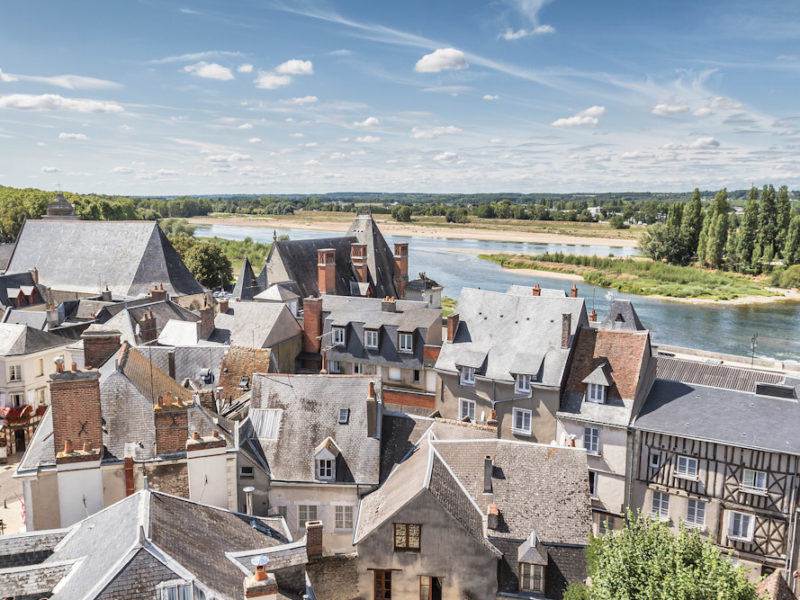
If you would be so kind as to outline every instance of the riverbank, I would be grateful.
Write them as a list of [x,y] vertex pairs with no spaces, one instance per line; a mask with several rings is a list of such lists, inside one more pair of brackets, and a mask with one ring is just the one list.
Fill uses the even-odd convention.
[[680,267],[643,260],[562,255],[525,255],[509,253],[478,254],[479,258],[500,264],[505,269],[543,277],[575,278],[600,287],[615,289],[620,292],[656,299],[698,304],[729,305],[760,304],[781,301],[800,301],[800,293],[796,290],[785,290],[767,287],[765,278],[754,278],[741,275],[692,267]]
[[[563,223],[532,221],[505,221],[493,219],[474,220],[465,224],[445,223],[443,218],[431,217],[421,217],[409,223],[398,222],[385,215],[373,215],[383,235],[435,238],[468,239],[487,241],[579,245],[595,245],[631,248],[637,247],[639,231],[611,229],[607,224],[589,223]],[[257,216],[224,214],[218,213],[202,217],[194,217],[188,220],[192,225],[219,225],[272,228],[279,229],[288,228],[341,233],[347,231],[354,217],[353,213],[302,212],[291,215]]]

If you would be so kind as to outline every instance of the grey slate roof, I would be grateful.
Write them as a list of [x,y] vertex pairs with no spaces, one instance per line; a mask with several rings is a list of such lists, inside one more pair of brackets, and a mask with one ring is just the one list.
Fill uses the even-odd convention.
[[6,271],[10,259],[14,249],[15,243],[0,243],[0,272]]
[[9,272],[24,272],[33,267],[38,268],[40,283],[57,290],[98,293],[107,285],[115,296],[132,297],[147,293],[154,283],[163,283],[165,289],[173,295],[201,293],[203,289],[192,276],[161,230],[155,222],[132,221],[27,220],[19,233],[15,249],[8,265]]
[[705,363],[697,361],[672,358],[658,356],[657,361],[657,378],[666,379],[732,390],[755,392],[755,383],[781,383],[785,377],[779,373],[714,364]]
[[[29,299],[32,289],[36,290],[34,297],[34,304],[37,304],[46,302],[46,289],[41,285],[34,282],[32,274],[28,271],[21,273],[7,273],[0,276],[0,307],[16,306],[15,301],[20,291]],[[27,299],[25,304],[30,303]]]
[[248,257],[244,257],[243,264],[232,293],[232,297],[237,300],[251,300],[265,289],[261,286],[258,279],[254,273]]
[[614,299],[599,325],[600,329],[607,329],[631,331],[642,331],[646,329],[642,324],[630,300]]
[[[371,381],[375,384],[377,399],[381,398],[380,378],[364,376],[282,375],[256,374],[253,378],[250,418],[255,428],[255,434],[264,452],[273,480],[315,482],[314,461],[315,449],[330,436],[342,451],[336,463],[337,481],[364,484],[377,484],[379,480],[380,438],[368,436],[367,407],[368,388]],[[348,423],[338,423],[339,409],[349,409]]]
[[201,321],[199,315],[170,300],[152,302],[118,303],[114,305],[104,307],[100,314],[103,320],[90,326],[89,330],[116,330],[121,332],[121,341],[126,341],[133,345],[140,343],[139,326],[144,317],[151,312],[156,321],[156,329],[161,332],[169,321],[173,320],[195,322]]
[[580,325],[588,325],[584,300],[580,298],[543,297],[525,296],[463,287],[455,312],[460,318],[454,341],[445,341],[436,364],[436,370],[454,373],[461,366],[473,366],[480,362],[477,375],[503,382],[513,382],[512,365],[519,367],[517,357],[521,352],[530,353],[535,350],[537,361],[540,354],[544,355],[539,375],[534,381],[545,386],[560,387],[571,350],[561,348],[562,313],[571,313],[570,346]]
[[[226,346],[212,345],[202,346],[144,346],[136,348],[149,360],[152,356],[152,361],[155,366],[165,373],[169,374],[169,354],[174,353],[175,373],[174,379],[180,383],[188,379],[194,389],[213,389],[218,385],[222,358],[228,350]],[[206,370],[211,372],[206,376]]]
[[[508,288],[507,293],[522,296],[533,296],[533,288],[529,286],[525,286],[517,284],[513,284]],[[561,298],[566,298],[568,295],[565,290],[552,288],[540,288],[540,297]]]
[[0,323],[0,356],[12,356],[32,354],[44,350],[68,345],[69,340],[57,335],[20,324]]
[[301,328],[287,307],[283,304],[263,302],[231,302],[230,307],[226,313],[218,313],[215,318],[215,330],[210,340],[217,342],[233,345],[262,348],[271,347],[302,333]]
[[15,324],[26,325],[38,330],[45,330],[47,323],[47,316],[45,310],[31,310],[7,308],[3,315],[2,322]]
[[254,299],[262,301],[285,302],[299,299],[300,296],[294,292],[285,284],[281,283],[277,284],[273,284],[256,295]]

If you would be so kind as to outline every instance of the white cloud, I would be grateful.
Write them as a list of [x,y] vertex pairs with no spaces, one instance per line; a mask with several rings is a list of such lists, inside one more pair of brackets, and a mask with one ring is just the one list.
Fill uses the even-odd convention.
[[460,93],[464,93],[474,89],[468,86],[456,85],[445,85],[443,86],[435,86],[421,89],[421,91],[427,93],[443,93],[448,94],[454,97],[458,96]]
[[249,138],[249,143],[259,143],[262,141],[261,138],[255,137]]
[[295,132],[295,133],[290,134],[290,137],[297,138],[301,138],[305,137],[305,134],[299,132]]
[[17,77],[14,76],[3,72],[1,68],[0,71],[0,82],[6,82],[6,83],[18,81]]
[[697,109],[691,113],[695,116],[700,117],[708,116],[712,114],[712,109],[708,107],[703,107],[698,109]]
[[500,37],[506,40],[511,41],[534,35],[551,34],[555,32],[555,28],[550,25],[538,25],[531,30],[523,29],[514,30],[509,27],[504,33],[500,34]]
[[164,169],[158,169],[155,173],[156,175],[161,176],[175,176],[179,175],[179,172],[174,170]]
[[53,174],[61,173],[62,172],[60,168],[49,166],[43,166],[41,169],[42,173]]
[[242,73],[251,73],[253,70],[253,65],[248,63],[246,63],[241,65],[237,68],[237,72]]
[[82,133],[71,133],[61,132],[58,137],[59,139],[68,140],[79,140],[81,141],[88,140],[88,136]]
[[598,117],[604,114],[606,110],[605,107],[595,105],[584,110],[571,117],[557,119],[550,125],[557,127],[567,127],[586,126],[595,127],[599,122]]
[[484,100],[491,101],[497,100],[499,99],[499,95],[485,94],[483,97]]
[[354,126],[361,127],[372,127],[380,125],[380,121],[378,118],[370,116],[362,121],[357,121],[353,123]]
[[333,160],[338,160],[343,159],[347,157],[347,155],[341,152],[335,152],[331,154],[330,154],[329,158]]
[[262,89],[276,89],[291,84],[291,77],[287,75],[279,75],[271,72],[259,71],[259,73],[255,80],[256,87]]
[[454,161],[458,158],[457,154],[453,152],[442,152],[434,157],[434,161],[446,163]]
[[[289,98],[281,101],[283,103],[297,105],[304,105],[318,102],[318,96],[309,95],[309,96]],[[294,120],[291,121],[294,122]]]
[[312,159],[311,159],[304,162],[304,165],[308,166],[312,166],[319,165],[319,161]]
[[366,136],[357,137],[356,136],[355,141],[361,143],[376,143],[380,141],[381,139],[380,137],[372,136],[368,135]]
[[425,55],[417,61],[414,70],[418,72],[439,72],[445,70],[457,70],[466,69],[468,66],[464,53],[462,51],[452,48],[440,48],[429,54]]
[[183,70],[186,72],[191,73],[199,77],[224,81],[234,79],[234,76],[230,69],[216,63],[201,62],[190,65],[184,66]]
[[678,104],[660,103],[655,105],[651,112],[655,115],[662,116],[667,116],[686,112],[690,109],[686,104]]
[[183,62],[188,62],[199,61],[211,58],[228,57],[241,57],[244,55],[240,52],[222,51],[204,51],[204,52],[181,54],[183,55],[175,55],[149,61],[150,64],[161,64]]
[[431,139],[442,135],[459,133],[463,130],[454,126],[438,126],[428,129],[424,129],[415,127],[413,128],[411,137],[415,139]]
[[232,153],[228,155],[212,155],[207,157],[207,161],[217,163],[238,162],[251,161],[252,159],[251,155],[236,153]]
[[239,131],[240,130],[251,130],[253,129],[253,125],[250,123],[244,123],[238,126]]
[[27,94],[13,94],[0,97],[0,108],[12,108],[26,110],[66,110],[78,112],[123,112],[123,107],[114,102],[102,101],[89,99],[67,98],[54,94],[31,95]]
[[532,33],[535,35],[555,33],[555,29],[553,26],[546,24],[535,27]]
[[134,169],[128,167],[118,166],[112,169],[113,174],[114,173],[123,174],[131,174],[135,172]]
[[693,142],[689,146],[694,149],[715,148],[720,147],[720,142],[712,137],[699,137]]
[[279,73],[294,75],[308,75],[313,74],[313,66],[311,61],[306,61],[298,59],[291,59],[279,65],[275,70]]
[[736,110],[742,107],[742,104],[739,102],[730,98],[718,96],[713,99],[710,104],[710,108],[713,110]]
[[319,144],[316,142],[308,142],[303,145],[306,147],[312,148],[317,146]]

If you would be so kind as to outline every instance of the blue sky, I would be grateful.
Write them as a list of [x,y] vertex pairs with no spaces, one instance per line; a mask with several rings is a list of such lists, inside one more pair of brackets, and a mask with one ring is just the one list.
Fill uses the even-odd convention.
[[800,2],[715,1],[693,2],[545,0],[353,2],[288,1],[175,2],[171,0],[48,2],[29,0],[0,3],[0,185],[119,194],[242,193],[301,193],[340,191],[517,192],[666,191],[770,183],[800,188]]

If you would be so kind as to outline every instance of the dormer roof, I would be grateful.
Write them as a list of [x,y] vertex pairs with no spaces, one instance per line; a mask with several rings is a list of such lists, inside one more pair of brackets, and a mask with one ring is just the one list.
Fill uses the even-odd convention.
[[611,375],[611,371],[609,365],[606,363],[602,363],[595,368],[589,375],[582,380],[582,383],[606,386],[611,386],[613,379]]

